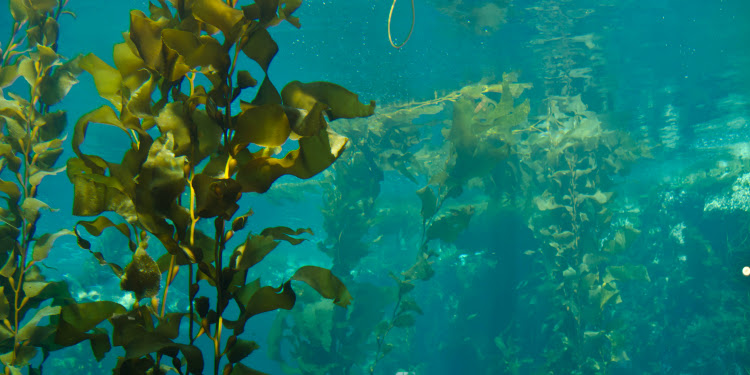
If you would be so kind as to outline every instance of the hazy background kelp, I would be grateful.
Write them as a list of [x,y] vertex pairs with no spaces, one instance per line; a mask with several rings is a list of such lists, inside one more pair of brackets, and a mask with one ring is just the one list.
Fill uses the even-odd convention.
[[[606,130],[622,130],[652,147],[656,159],[640,160],[626,179],[616,175],[613,190],[623,213],[633,209],[641,236],[625,255],[629,262],[647,266],[652,283],[627,287],[629,295],[617,308],[629,323],[631,360],[615,370],[634,373],[675,373],[713,369],[733,371],[746,365],[741,353],[746,338],[736,334],[749,328],[742,313],[747,304],[745,280],[735,277],[746,247],[747,206],[743,206],[745,180],[740,179],[748,170],[748,84],[750,80],[750,7],[739,0],[718,3],[663,1],[578,2],[570,1],[457,2],[417,1],[417,26],[413,37],[402,51],[389,48],[385,26],[390,2],[305,2],[299,12],[302,30],[283,25],[270,31],[281,47],[269,74],[276,82],[332,80],[380,104],[418,102],[438,97],[480,80],[500,81],[504,72],[519,71],[518,82],[533,84],[522,96],[531,100],[530,123],[548,111],[543,100],[553,95],[581,95],[582,100],[603,122]],[[511,368],[499,347],[496,338],[503,334],[503,348],[517,342],[520,368],[528,369],[522,358],[532,357],[542,338],[513,326],[534,327],[539,322],[525,321],[519,305],[526,300],[515,289],[518,284],[535,280],[536,266],[523,252],[540,247],[517,210],[486,211],[475,217],[453,245],[445,246],[435,266],[436,277],[417,285],[413,293],[425,314],[417,317],[415,329],[399,341],[387,369],[421,368],[425,373],[456,372],[498,373]],[[373,230],[363,232],[364,242],[372,242],[370,258],[352,275],[352,280],[372,281],[385,288],[392,287],[387,271],[402,272],[413,265],[420,241],[407,234],[421,230],[420,203],[415,191],[425,185],[424,175],[417,173],[417,184],[394,168],[385,171],[376,209],[371,212]],[[60,54],[70,56],[91,51],[106,59],[113,43],[128,26],[128,10],[147,6],[140,2],[111,2],[104,17],[98,2],[70,2],[79,19],[63,18]],[[322,214],[326,187],[299,185],[291,177],[267,197],[252,198],[251,206],[266,225],[311,226],[315,232],[314,242],[327,240]],[[53,177],[60,188],[41,191],[60,212],[47,215],[41,225],[56,231],[55,225],[69,220],[71,189],[64,177]],[[92,108],[97,99],[91,79],[83,76],[62,104],[73,120]],[[331,260],[309,243],[302,249],[286,249],[267,260],[290,269],[311,259],[325,266]],[[51,257],[61,259],[60,273],[84,260],[93,272],[99,266],[70,240],[61,240]],[[478,28],[472,25],[477,10],[489,4],[503,10],[505,21]],[[409,4],[402,0],[396,5],[394,33],[398,38],[408,32]],[[447,101],[443,112],[418,119],[418,124],[450,120],[452,105]],[[114,281],[104,276],[81,282],[81,289]],[[476,190],[468,190],[463,196],[470,204],[483,199]],[[126,253],[126,245],[106,236],[100,240]],[[288,201],[284,191],[303,191],[302,200]],[[103,142],[91,153],[107,153],[112,144]],[[109,137],[109,133],[91,134],[90,143]],[[726,346],[710,346],[717,335],[725,338]],[[355,295],[355,304],[376,299]],[[9,25],[7,13],[1,13],[0,25]],[[255,353],[252,360],[263,363],[263,353]],[[266,362],[264,370],[274,373],[274,365]],[[559,75],[574,70],[574,77]]]

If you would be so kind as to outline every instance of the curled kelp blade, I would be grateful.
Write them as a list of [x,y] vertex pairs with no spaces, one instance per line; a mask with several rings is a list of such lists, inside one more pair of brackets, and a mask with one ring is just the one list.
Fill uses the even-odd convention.
[[372,115],[375,109],[375,102],[371,101],[369,105],[360,102],[358,95],[337,84],[322,81],[318,82],[304,83],[297,81],[293,81],[288,84],[282,89],[281,94],[284,104],[289,106],[308,110],[312,110],[315,103],[319,102],[325,104],[328,108],[326,112],[330,121],[340,118],[349,118],[364,117]]

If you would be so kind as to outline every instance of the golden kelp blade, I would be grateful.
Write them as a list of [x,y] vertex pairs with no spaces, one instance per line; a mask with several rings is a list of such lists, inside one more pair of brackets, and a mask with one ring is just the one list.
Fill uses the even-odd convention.
[[326,112],[330,121],[340,118],[349,118],[364,117],[372,115],[375,109],[375,102],[372,100],[368,106],[360,102],[357,95],[339,85],[328,82],[312,82],[307,84],[297,81],[293,81],[286,85],[281,93],[282,99],[285,104],[294,107],[309,110],[311,110],[316,102],[322,103],[330,107]]

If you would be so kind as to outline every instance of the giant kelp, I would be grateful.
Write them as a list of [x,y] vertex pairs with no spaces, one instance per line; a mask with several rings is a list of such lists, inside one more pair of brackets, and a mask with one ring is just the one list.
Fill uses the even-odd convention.
[[[530,85],[514,83],[512,74],[504,82],[490,84],[482,82],[425,102],[393,105],[366,119],[345,122],[341,128],[343,133],[356,140],[354,145],[333,168],[324,196],[323,223],[328,236],[318,247],[332,258],[333,268],[346,277],[347,285],[368,296],[367,301],[347,314],[331,311],[313,299],[302,308],[278,316],[269,339],[276,348],[272,354],[287,370],[309,374],[346,374],[359,368],[372,373],[389,353],[392,362],[403,360],[413,335],[417,316],[424,314],[412,292],[418,280],[429,280],[435,273],[432,266],[439,254],[435,250],[437,241],[452,243],[467,227],[476,209],[469,204],[443,204],[460,195],[469,180],[485,177],[486,171],[506,161],[512,134],[509,130],[524,121],[529,107],[528,100],[515,105],[514,100]],[[413,221],[416,235],[392,233],[381,225],[388,212],[404,217],[403,207],[397,207],[383,199],[377,204],[381,180],[398,174],[417,185],[428,184],[416,192],[422,207],[421,214],[398,219]],[[416,251],[414,264],[387,264],[374,268],[363,260],[369,254],[378,260],[390,250],[386,243],[403,236],[416,243],[416,249],[402,248],[398,251]],[[428,134],[443,124],[450,102],[455,102],[450,130],[444,131],[448,146],[436,151]],[[355,277],[359,272],[387,276],[396,283],[395,288],[385,288],[357,282]],[[286,359],[281,350],[283,342],[291,343],[291,358]],[[402,273],[386,272],[391,267],[404,267]],[[489,97],[500,94],[498,102]],[[401,366],[417,364],[401,362]],[[321,330],[321,323],[330,328]]]
[[[447,101],[453,102],[453,111],[450,127],[442,132],[449,149],[446,153],[436,153],[424,142],[419,153],[426,156],[412,159],[410,169],[423,173],[412,180],[428,183],[415,191],[422,205],[420,210],[421,232],[417,241],[417,253],[415,262],[399,275],[391,273],[390,277],[396,282],[397,288],[395,305],[392,311],[375,329],[376,353],[369,371],[373,374],[379,362],[396,347],[388,338],[394,328],[409,328],[415,325],[416,317],[424,312],[411,292],[417,280],[425,281],[431,279],[435,273],[433,265],[440,256],[438,243],[451,244],[466,230],[477,209],[474,205],[465,203],[446,203],[462,195],[470,181],[491,179],[490,171],[507,162],[510,155],[511,146],[515,143],[511,130],[525,122],[529,111],[529,100],[516,104],[514,100],[522,94],[527,85],[514,83],[515,75],[506,73],[499,84],[488,85],[483,83],[465,87],[458,91],[425,103],[413,103],[390,114],[392,118],[416,116],[432,112],[431,107]],[[500,94],[500,99],[496,101],[485,94],[491,92]]]
[[[386,307],[392,302],[389,288],[378,287],[358,280],[355,276],[362,272],[375,272],[362,260],[368,256],[380,256],[372,250],[378,248],[383,237],[375,231],[380,214],[376,201],[380,195],[381,185],[387,170],[395,170],[408,178],[415,179],[414,173],[408,170],[412,156],[408,148],[419,143],[419,126],[409,126],[407,121],[395,121],[387,115],[391,112],[387,110],[366,119],[340,122],[336,127],[353,140],[347,151],[331,169],[325,184],[322,213],[324,228],[328,237],[317,246],[332,259],[332,270],[341,275],[349,288],[358,295],[366,296],[366,302],[354,306],[350,311],[331,310],[314,299],[299,309],[279,314],[268,340],[276,347],[272,356],[289,372],[299,372],[303,374],[347,374],[357,368],[366,368],[373,345],[370,341],[373,331],[382,318]],[[282,343],[291,344],[290,359],[282,355]],[[385,119],[388,125],[381,123]]]
[[[40,267],[50,254],[54,243],[60,236],[73,234],[67,228],[51,233],[37,234],[38,223],[44,212],[57,210],[38,198],[45,178],[64,171],[57,164],[63,149],[67,119],[65,110],[52,111],[51,107],[59,103],[77,81],[76,77],[79,73],[78,59],[67,60],[57,53],[60,17],[69,11],[64,8],[67,2],[12,0],[9,5],[13,21],[10,41],[0,53],[0,93],[6,88],[26,87],[21,82],[28,84],[28,91],[23,94],[9,91],[10,101],[3,94],[0,98],[0,190],[5,204],[0,208],[0,288],[0,318],[4,323],[0,327],[0,360],[3,364],[5,374],[21,374],[21,369],[28,368],[29,373],[41,373],[42,365],[51,352],[66,345],[53,342],[58,328],[56,323],[62,307],[74,302],[65,282],[50,281],[44,276]],[[31,362],[41,350],[42,356],[37,368],[31,367]],[[41,326],[40,322],[49,320],[49,324]],[[24,79],[11,87],[18,78]]]
[[[240,362],[258,347],[255,342],[239,338],[249,318],[267,311],[292,308],[296,300],[291,280],[303,281],[339,306],[348,306],[352,299],[344,284],[328,270],[312,266],[302,267],[278,287],[261,286],[260,280],[247,281],[248,272],[283,241],[295,246],[305,240],[298,236],[312,231],[305,228],[272,227],[250,235],[236,248],[227,252],[227,242],[243,230],[253,211],[237,216],[241,194],[266,192],[284,174],[308,179],[329,167],[339,157],[348,140],[330,129],[325,119],[372,115],[374,104],[360,104],[356,95],[335,84],[324,82],[305,84],[291,82],[279,94],[267,73],[278,47],[266,29],[285,20],[299,28],[299,20],[291,14],[301,5],[299,1],[260,1],[238,8],[218,0],[174,1],[150,4],[148,15],[138,9],[130,12],[130,27],[123,42],[113,46],[114,68],[92,53],[81,58],[80,67],[92,75],[99,95],[111,103],[81,116],[74,129],[72,147],[77,156],[68,160],[68,177],[74,185],[73,214],[97,218],[77,222],[75,230],[80,246],[91,251],[101,264],[106,265],[121,279],[121,289],[135,293],[137,300],[132,309],[106,300],[63,307],[56,342],[70,344],[91,339],[99,359],[110,348],[110,340],[97,325],[107,319],[113,327],[111,345],[123,347],[126,355],[120,358],[114,373],[135,374],[173,370],[182,373],[202,374],[206,357],[194,343],[205,336],[213,348],[213,373],[245,374],[258,373]],[[113,125],[131,142],[118,164],[81,151],[89,126]],[[125,267],[107,260],[107,255],[93,250],[83,231],[97,236],[110,227],[126,236],[134,257]],[[189,312],[167,312],[166,301],[178,271],[188,269]],[[242,55],[255,62],[266,74],[260,85],[242,66]],[[298,146],[281,158],[274,156],[275,150],[288,144],[294,133]],[[156,238],[168,253],[156,259],[148,238]],[[187,320],[187,342],[177,342],[183,318]],[[239,316],[230,320],[224,315],[231,305],[239,309]],[[213,233],[205,233],[198,227],[201,221],[212,222]],[[122,222],[113,221],[105,212],[117,213]],[[161,363],[165,356],[172,357],[171,367]],[[210,299],[205,289],[214,290]]]
[[624,173],[633,161],[648,153],[648,149],[637,145],[624,133],[604,129],[596,114],[588,110],[579,97],[549,97],[547,115],[519,133],[529,132],[527,139],[518,144],[520,180],[526,194],[528,226],[543,245],[537,250],[528,252],[540,266],[536,283],[529,283],[537,289],[535,295],[528,295],[530,303],[548,324],[542,326],[545,343],[545,370],[564,370],[570,373],[608,374],[615,362],[628,360],[626,339],[614,306],[623,300],[618,285],[630,281],[651,281],[645,266],[620,260],[620,255],[627,250],[641,232],[626,220],[614,223],[612,204],[614,198],[612,178],[619,173]]

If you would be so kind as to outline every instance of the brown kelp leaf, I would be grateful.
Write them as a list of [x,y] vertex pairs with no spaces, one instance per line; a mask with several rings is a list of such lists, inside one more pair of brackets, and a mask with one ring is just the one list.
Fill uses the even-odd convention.
[[174,357],[178,355],[178,350],[186,360],[187,373],[192,374],[201,374],[204,366],[203,355],[200,349],[192,345],[174,343],[169,339],[155,332],[144,332],[123,346],[126,352],[125,357],[131,359],[140,358],[157,352]]
[[185,63],[191,68],[212,66],[214,69],[222,74],[226,74],[230,65],[230,59],[228,54],[224,47],[215,39],[209,36],[204,36],[198,37],[191,32],[173,29],[165,29],[161,34],[162,39],[166,46],[173,50],[183,58]]
[[122,99],[121,95],[122,77],[117,69],[112,67],[93,54],[89,53],[81,58],[79,62],[79,67],[93,76],[95,85],[100,96],[110,102],[118,110],[122,110]]
[[109,333],[106,329],[102,328],[95,328],[92,333],[89,333],[88,335],[91,346],[92,351],[97,361],[101,361],[104,357],[111,349],[111,345],[109,337]]
[[162,135],[170,131],[174,140],[174,147],[173,151],[176,156],[190,155],[192,144],[192,124],[183,102],[171,102],[166,105],[155,119],[157,125]]
[[41,44],[47,45],[56,48],[59,34],[59,25],[55,18],[51,17],[47,17],[42,28],[41,33],[43,37]]
[[[172,19],[173,17],[172,13],[168,5],[165,0],[159,0],[161,7],[153,3],[149,2],[149,12],[152,19],[156,19],[163,18]],[[171,3],[176,4],[175,1]]]
[[49,112],[35,121],[35,125],[40,123],[39,134],[42,141],[51,141],[57,139],[66,139],[67,136],[61,137],[67,126],[67,117],[65,111],[56,111],[52,112]]
[[77,76],[83,71],[79,65],[80,57],[76,57],[75,59],[67,61],[61,66],[56,68],[53,74],[44,76],[39,88],[41,97],[40,98],[46,105],[51,106],[60,102],[65,97],[72,87],[72,86],[78,83]]
[[273,104],[282,104],[282,99],[280,95],[275,87],[266,74],[257,92],[255,97],[250,104],[256,105]]
[[[164,216],[181,213],[173,210],[176,200],[184,191],[187,181],[185,177],[185,167],[187,161],[185,156],[176,157],[173,151],[175,146],[172,134],[168,132],[153,142],[149,150],[147,159],[143,164],[138,177],[135,199],[141,221],[147,229],[156,235],[167,231],[171,233],[172,229],[158,223]],[[147,219],[155,222],[153,227],[146,224],[144,215],[152,216]],[[177,217],[170,217],[178,226]]]
[[58,0],[29,0],[29,5],[35,10],[42,12],[52,13],[59,5]]
[[605,193],[598,190],[595,194],[589,195],[581,195],[581,198],[587,199],[591,199],[595,201],[599,204],[605,204],[609,201],[613,194],[613,192],[607,192]]
[[608,266],[606,269],[606,275],[604,279],[604,283],[609,283],[613,281],[619,280],[632,281],[630,280],[639,281],[644,281],[649,282],[651,281],[645,266],[641,265],[623,265],[621,266]]
[[[193,374],[202,374],[204,366],[203,354],[201,350],[197,347],[193,345],[181,344],[175,344],[175,347],[178,348],[183,357],[186,359],[186,369],[188,373]],[[173,358],[177,358],[174,355]]]
[[245,226],[247,222],[248,217],[253,215],[254,212],[251,208],[246,214],[238,217],[233,220],[232,225],[232,231],[237,232],[243,229],[244,229]]
[[260,347],[256,342],[242,339],[237,339],[235,344],[231,348],[227,354],[227,358],[230,363],[238,363]]
[[17,241],[13,243],[17,246],[12,251],[10,255],[7,257],[6,262],[0,270],[0,275],[8,279],[12,278],[17,268],[18,264],[18,258],[19,254],[17,249],[21,247],[20,246]]
[[140,246],[133,255],[132,260],[126,268],[121,280],[120,286],[122,290],[134,292],[137,300],[144,298],[156,296],[160,288],[161,274],[157,264],[145,250],[143,246]]
[[21,368],[28,366],[30,361],[34,358],[38,350],[38,348],[29,345],[20,347],[15,353],[12,349],[10,352],[0,355],[0,362],[6,365],[12,375],[21,375],[20,367]]
[[49,233],[43,235],[36,240],[34,244],[33,251],[33,260],[38,262],[46,259],[56,239],[64,235],[72,235],[75,233],[67,229],[63,229],[59,231],[51,234]]
[[155,74],[150,74],[149,79],[144,82],[134,90],[131,92],[129,100],[127,102],[127,111],[132,115],[138,118],[153,117],[152,104],[152,95],[158,85],[159,76]]
[[[257,81],[252,77],[248,71],[244,70],[240,70],[237,74],[237,85],[242,89],[250,87],[254,87],[257,85]],[[2,77],[0,74],[0,84]],[[241,105],[241,110],[245,110],[244,109]],[[1,84],[0,88],[2,88]]]
[[208,297],[203,296],[195,299],[194,303],[196,311],[197,314],[202,318],[206,317],[210,308]]
[[46,209],[53,212],[58,210],[52,208],[41,200],[34,198],[27,198],[22,201],[20,208],[22,217],[27,221],[31,223],[35,223],[38,218],[40,214],[40,209]]
[[79,303],[71,304],[63,306],[60,313],[60,319],[58,323],[58,328],[55,339],[55,343],[67,347],[75,344],[87,338],[86,333],[103,321],[115,315],[123,314],[127,312],[126,308],[114,302],[108,301],[97,301],[99,302]]
[[10,0],[9,3],[10,12],[14,21],[19,22],[19,23],[27,20],[29,14],[32,10],[29,3],[24,0]]
[[460,233],[464,231],[468,226],[470,220],[474,212],[473,206],[463,206],[463,207],[452,209],[447,213],[434,220],[427,230],[426,235],[428,239],[438,239],[450,243],[455,241]]
[[138,54],[137,49],[127,33],[126,42],[115,44],[113,48],[113,60],[117,69],[120,73],[122,77],[127,77],[145,67],[145,62]]
[[147,67],[157,71],[163,71],[165,62],[163,52],[163,44],[161,38],[162,31],[168,24],[168,19],[163,19],[156,21],[149,18],[140,10],[132,10],[130,13],[130,38],[134,44],[140,57],[145,63]]
[[[43,25],[38,23],[37,25],[26,28],[26,38],[30,46],[37,45],[41,45],[45,43],[43,40],[43,29],[42,31]],[[38,54],[34,53],[33,49],[30,54],[33,60],[38,60]]]
[[277,12],[279,5],[279,0],[259,0],[252,4],[242,7],[245,17],[250,20],[257,20],[262,24],[266,24],[277,18]]
[[33,150],[35,154],[42,154],[50,149],[56,149],[61,148],[66,137],[62,137],[64,138],[53,139],[49,141],[37,143],[32,146],[32,150]]
[[280,177],[287,174],[303,179],[308,179],[328,168],[341,154],[348,139],[334,132],[329,128],[321,130],[316,136],[304,137],[299,140],[299,149],[290,152],[282,159],[263,156],[261,152],[254,153],[251,159],[239,165],[238,173],[236,179],[242,186],[244,192],[257,192],[262,193],[268,190],[274,181]]
[[113,371],[113,375],[123,375],[127,374],[138,375],[147,375],[154,366],[155,362],[153,358],[149,356],[145,357],[129,359],[123,357],[119,357],[116,365]]
[[191,165],[196,165],[206,157],[216,151],[220,143],[222,134],[221,128],[212,120],[207,116],[205,111],[197,110],[192,112],[192,116],[188,113],[187,108],[182,102],[173,102],[167,104],[160,112],[156,119],[156,123],[162,134],[171,132],[174,139],[174,151],[175,156],[187,156]]
[[0,192],[7,194],[10,200],[13,204],[17,203],[19,199],[21,194],[17,184],[13,183],[14,182],[0,180]]
[[[170,270],[171,263],[172,261],[172,257],[176,255],[174,255],[167,253],[165,253],[160,256],[156,261],[157,264],[159,268],[160,273],[164,273]],[[175,259],[175,264],[177,264],[177,259]]]
[[340,118],[347,118],[366,117],[372,115],[375,109],[375,102],[371,101],[369,105],[365,105],[359,101],[358,96],[341,86],[332,83],[320,81],[320,82],[303,83],[298,81],[294,81],[289,83],[282,89],[281,94],[284,104],[288,106],[309,110],[311,110],[316,101],[327,105],[329,108],[326,112],[330,121]]
[[155,325],[154,321],[155,317],[150,311],[150,306],[142,305],[122,314],[113,315],[109,320],[112,325],[112,344],[115,346],[123,346],[146,332],[146,326],[150,329]]
[[[67,168],[63,167],[56,170],[49,171],[41,170],[35,170],[29,177],[29,184],[34,187],[40,185],[43,178],[50,175],[56,175]],[[62,151],[60,149],[60,154]],[[34,167],[30,169],[35,169]]]
[[[328,125],[322,113],[328,108],[325,104],[317,101],[304,117],[301,116],[304,111],[299,109],[288,107],[285,108],[287,115],[290,119],[290,125],[293,132],[299,136],[313,136],[317,134]],[[292,120],[293,117],[290,117],[290,112],[293,116],[297,116],[297,120]]]
[[153,332],[149,332],[144,329],[140,334],[136,335],[123,346],[125,350],[127,358],[138,358],[155,352],[166,347],[174,345],[172,341],[165,337],[157,334]]
[[622,301],[619,291],[614,284],[608,284],[606,283],[601,286],[589,291],[589,299],[593,302],[598,302],[599,308],[602,309],[610,302],[617,304],[621,303]]
[[291,310],[294,305],[297,297],[292,289],[290,281],[288,281],[278,288],[275,288],[268,286],[263,287],[257,290],[250,299],[246,307],[245,316],[248,318],[258,314],[279,309]]
[[278,46],[266,29],[261,27],[255,27],[253,28],[249,28],[241,43],[242,43],[242,50],[245,55],[257,62],[264,72],[267,72],[270,64],[272,60],[278,51]]
[[455,180],[454,184],[460,185],[472,178],[484,176],[492,170],[498,163],[509,155],[510,150],[508,145],[499,134],[488,134],[485,124],[492,121],[479,122],[475,120],[474,107],[474,102],[465,98],[461,98],[454,103],[452,123],[448,137],[452,144],[455,151],[455,164],[449,168],[450,179]]
[[429,254],[425,253],[421,253],[418,257],[418,260],[406,271],[402,272],[402,276],[404,277],[404,282],[399,281],[398,279],[392,276],[399,284],[400,288],[399,292],[406,291],[413,289],[415,286],[409,282],[417,279],[425,281],[431,278],[436,273],[432,267],[432,261],[429,261]]
[[235,9],[227,5],[224,1],[218,0],[194,0],[192,10],[193,15],[199,20],[216,27],[224,34],[225,38],[229,38],[235,25],[243,19],[243,13],[240,9]]
[[15,119],[7,116],[3,116],[2,119],[4,123],[4,126],[7,131],[7,141],[10,141],[14,149],[21,150],[20,142],[29,139],[29,134],[21,124]]
[[[191,264],[198,262],[208,262],[210,263],[214,261],[214,251],[215,241],[210,237],[206,235],[200,230],[196,229],[194,232],[194,238],[195,242],[192,246],[187,243],[188,241],[182,242],[179,246],[185,254],[183,257],[180,253],[176,254],[176,264],[181,266]],[[164,263],[160,263],[160,270],[164,271],[168,270],[167,265],[161,266]],[[169,261],[166,253],[163,257],[167,257],[167,264]]]
[[277,247],[279,243],[271,236],[257,235],[250,234],[244,244],[237,247],[232,255],[234,260],[235,268],[238,270],[246,270],[258,263],[269,253]]
[[0,68],[0,89],[4,88],[13,84],[19,75],[18,71],[18,67],[17,63],[12,65],[7,65]]
[[17,337],[19,340],[24,341],[29,340],[35,333],[37,331],[46,328],[38,326],[39,321],[44,318],[52,315],[56,315],[60,314],[61,308],[60,306],[46,306],[38,310],[37,310],[33,317],[25,323],[23,327],[19,331]]
[[403,312],[413,311],[421,315],[423,315],[423,311],[422,310],[418,305],[414,297],[408,296],[404,296],[402,299],[400,307],[400,311]]
[[290,237],[304,234],[302,233],[314,234],[311,229],[307,228],[300,228],[296,230],[282,226],[278,227],[271,227],[264,229],[261,233],[261,235],[273,237],[276,240],[283,240],[288,242],[293,245],[297,245],[303,242],[304,239]]
[[6,287],[0,286],[0,320],[3,320],[7,318],[10,310],[10,307],[9,302],[7,298],[4,293],[4,288]]
[[615,233],[614,238],[606,241],[605,242],[602,248],[603,251],[610,253],[618,253],[626,250],[635,239],[640,234],[639,230],[630,226],[625,226],[618,229]]
[[392,323],[394,327],[404,328],[414,326],[416,322],[416,320],[413,314],[400,314],[394,319]]
[[261,288],[261,287],[259,278],[251,282],[247,283],[232,293],[233,297],[237,302],[241,306],[247,306],[254,293]]
[[0,144],[0,156],[2,156],[2,160],[6,161],[9,169],[13,172],[18,172],[20,165],[21,161],[19,157],[15,155],[15,153],[12,148],[10,144]]
[[519,125],[527,120],[530,109],[530,103],[529,99],[524,100],[522,103],[514,107],[513,104],[513,98],[511,94],[505,94],[505,90],[500,101],[493,111],[492,111],[487,114],[488,120],[492,121],[495,131],[502,135],[504,139],[508,139],[511,133],[511,128]]
[[251,143],[264,147],[277,147],[283,145],[289,137],[291,131],[288,119],[282,107],[277,104],[267,104],[254,107],[244,111],[235,118],[234,125],[235,132],[230,142],[231,153],[235,155],[242,149],[246,147]]
[[560,205],[555,202],[555,197],[547,192],[542,195],[538,196],[534,198],[534,202],[536,205],[538,210],[541,211],[554,210],[565,206]]
[[312,230],[305,228],[301,228],[296,230],[286,227],[272,227],[264,229],[259,235],[249,234],[247,239],[244,244],[237,247],[232,256],[233,262],[237,270],[245,270],[260,262],[266,255],[276,248],[281,240],[286,241],[293,245],[298,245],[304,241],[304,239],[290,237],[306,233],[312,234]]
[[176,339],[179,335],[179,331],[180,323],[182,318],[188,315],[187,313],[167,313],[163,318],[159,318],[160,320],[159,324],[156,328],[155,332],[161,335],[170,339]]
[[221,127],[207,115],[206,111],[202,111],[198,110],[193,112],[191,118],[196,127],[197,137],[196,142],[197,140],[198,145],[193,156],[195,160],[191,160],[191,163],[196,164],[203,160],[203,159],[217,151],[221,143],[222,131]]
[[116,212],[128,221],[134,220],[136,215],[134,205],[131,199],[125,194],[123,186],[113,177],[99,175],[92,172],[92,170],[86,166],[82,160],[77,158],[69,158],[67,166],[67,172],[69,180],[73,183],[74,187],[73,214],[77,216],[95,216],[105,211],[112,211]]
[[437,210],[437,198],[432,190],[429,185],[420,189],[416,192],[422,202],[421,214],[423,219],[425,222],[431,218],[435,214]]
[[210,218],[220,216],[227,220],[231,218],[239,207],[237,202],[241,196],[241,187],[234,179],[222,179],[214,178],[204,174],[197,174],[193,177],[192,184],[196,197],[196,212],[198,216],[205,218]]
[[55,51],[51,48],[45,45],[37,44],[36,49],[31,51],[30,53],[32,60],[41,64],[40,69],[42,72],[55,65],[59,65],[59,57]]
[[285,20],[297,28],[302,28],[298,17],[292,16],[292,14],[302,5],[302,0],[280,0],[280,4],[284,4],[280,8],[278,14],[278,20],[270,24],[275,25],[279,23],[283,20]]
[[303,266],[294,273],[292,280],[302,281],[306,283],[316,290],[323,297],[329,299],[333,299],[334,304],[342,307],[346,307],[351,303],[352,297],[345,286],[340,279],[333,275],[330,270],[324,268],[313,266]]

